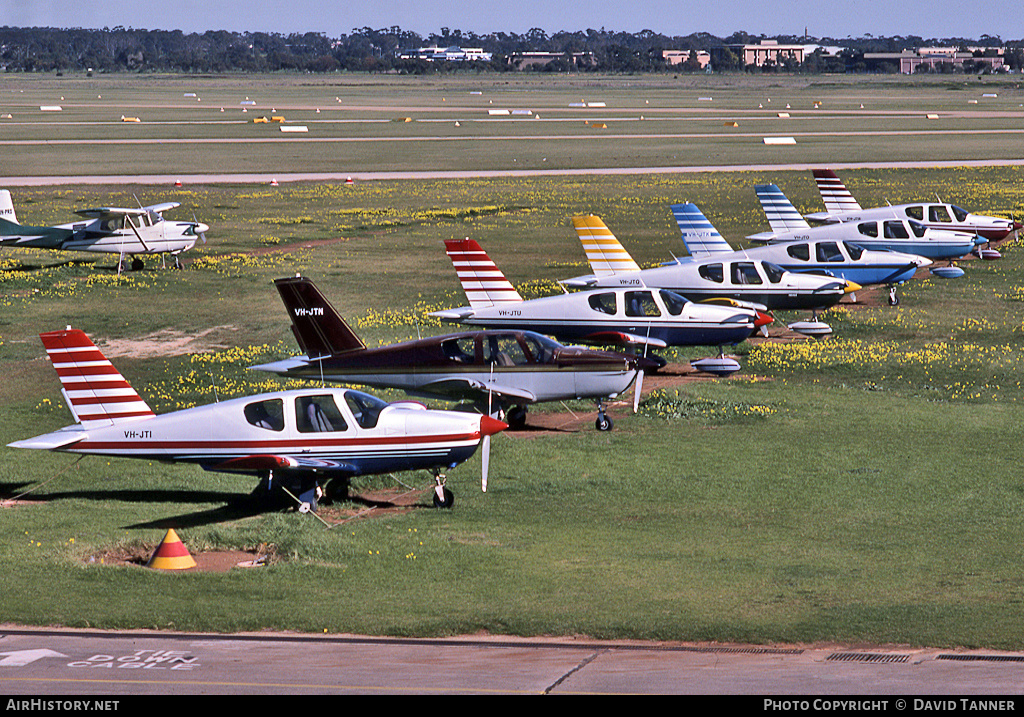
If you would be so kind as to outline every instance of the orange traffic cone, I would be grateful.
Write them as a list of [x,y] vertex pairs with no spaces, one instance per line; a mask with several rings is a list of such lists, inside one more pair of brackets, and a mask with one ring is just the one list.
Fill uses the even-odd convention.
[[147,567],[166,570],[177,570],[195,567],[196,563],[173,529],[169,529],[162,541],[148,563]]

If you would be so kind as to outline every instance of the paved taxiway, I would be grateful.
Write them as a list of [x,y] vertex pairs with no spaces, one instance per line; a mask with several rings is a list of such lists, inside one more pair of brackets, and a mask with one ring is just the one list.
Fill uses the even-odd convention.
[[1016,695],[1024,688],[1024,653],[971,652],[889,648],[883,649],[692,646],[510,638],[429,640],[264,634],[227,635],[34,629],[0,627],[0,695],[326,694],[597,694],[851,695],[921,695]]

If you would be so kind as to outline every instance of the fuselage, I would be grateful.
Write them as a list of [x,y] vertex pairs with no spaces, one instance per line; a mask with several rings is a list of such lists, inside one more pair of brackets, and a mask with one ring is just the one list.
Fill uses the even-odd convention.
[[501,392],[511,389],[524,397],[521,403],[606,397],[620,394],[630,386],[642,361],[639,357],[613,352],[564,346],[544,336],[528,331],[476,331],[416,340],[373,349],[355,350],[316,360],[300,357],[253,367],[289,378],[324,380],[403,390],[411,393],[451,398],[482,398],[490,390]]
[[750,258],[763,259],[794,273],[811,273],[831,276],[864,285],[894,285],[910,280],[919,268],[931,263],[927,258],[902,252],[870,250],[853,243],[824,239],[807,241],[796,241],[751,248],[742,252]]
[[894,218],[866,220],[825,225],[783,233],[767,233],[747,237],[753,241],[774,243],[805,242],[826,239],[851,243],[866,249],[883,251],[887,250],[925,257],[933,261],[957,259],[968,254],[978,245],[985,242],[979,237],[969,233],[933,229],[915,220]]
[[84,251],[117,254],[157,254],[164,253],[177,254],[192,248],[201,234],[209,229],[206,225],[193,222],[178,222],[165,220],[158,215],[143,214],[135,217],[121,216],[64,224],[56,228],[72,231],[71,235],[62,241],[59,249],[71,251]]
[[611,343],[600,340],[601,336],[618,333],[654,340],[667,346],[736,344],[744,340],[755,330],[756,312],[748,309],[698,304],[666,291],[636,286],[632,288],[622,288],[577,292],[517,302],[507,302],[490,307],[434,312],[442,319],[489,328],[521,328],[553,336],[562,341],[578,341],[590,343]]
[[490,420],[475,414],[430,410],[413,403],[388,404],[363,392],[338,388],[319,388],[307,390],[278,392],[239,398],[100,428],[68,427],[65,431],[82,433],[81,438],[58,449],[74,453],[193,463],[209,470],[238,473],[257,473],[266,470],[263,464],[256,470],[248,460],[261,456],[280,458],[282,468],[316,471],[319,460],[326,475],[343,464],[345,474],[352,475],[452,466],[469,459],[482,439],[481,420]]
[[720,259],[715,257],[698,260],[682,260],[676,263],[641,270],[598,277],[592,287],[652,287],[666,289],[695,302],[719,298],[733,299],[762,305],[769,310],[810,309],[823,309],[838,303],[848,289],[844,281],[831,277],[789,272],[761,259],[743,257],[741,252]]
[[1009,237],[1012,233],[1021,229],[1021,223],[1007,219],[971,213],[956,205],[938,202],[921,202],[843,212],[824,212],[807,215],[808,220],[827,222],[856,223],[869,220],[900,219],[909,219],[917,221],[933,229],[961,232],[978,236],[988,241],[998,241]]

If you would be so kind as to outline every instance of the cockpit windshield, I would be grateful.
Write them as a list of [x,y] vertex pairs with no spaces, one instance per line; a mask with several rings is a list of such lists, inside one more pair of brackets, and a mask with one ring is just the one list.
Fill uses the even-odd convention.
[[848,254],[852,260],[856,261],[860,259],[864,251],[864,249],[858,245],[847,242],[843,242]]
[[388,404],[384,401],[374,396],[358,391],[350,390],[345,393],[346,402],[358,424],[363,428],[374,428],[377,424],[381,412]]
[[914,234],[918,238],[924,237],[927,231],[927,226],[919,222],[911,220],[907,220]]
[[688,302],[688,300],[674,292],[666,290],[661,290],[659,294],[666,308],[671,315],[676,316],[680,315]]
[[960,207],[955,205],[951,205],[951,208],[958,222],[964,222],[968,216],[968,212],[964,209]]
[[779,266],[770,262],[762,262],[762,265],[770,282],[774,284],[779,283],[783,278],[785,271]]
[[528,349],[538,363],[545,364],[549,364],[553,362],[557,351],[561,348],[561,344],[545,336],[531,332],[524,332],[523,337]]

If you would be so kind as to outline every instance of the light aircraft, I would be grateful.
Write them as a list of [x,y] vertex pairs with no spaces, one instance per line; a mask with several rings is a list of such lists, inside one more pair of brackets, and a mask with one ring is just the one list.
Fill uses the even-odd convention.
[[[971,213],[956,205],[940,201],[924,201],[866,209],[862,208],[843,182],[831,169],[811,170],[827,211],[804,215],[807,220],[827,223],[844,222],[856,222],[872,219],[899,217],[912,219],[933,228],[957,231],[975,234],[991,242],[1005,239],[1022,228],[1022,223],[1008,219]],[[998,252],[992,253],[978,252],[984,258],[998,258]]]
[[461,412],[430,410],[414,402],[387,403],[368,394],[350,389],[322,388],[267,393],[156,415],[83,331],[69,328],[39,335],[63,386],[62,392],[76,423],[54,432],[11,443],[10,447],[199,464],[204,470],[260,476],[268,491],[279,486],[297,501],[301,511],[315,510],[323,491],[321,481],[330,481],[330,489],[346,491],[350,477],[428,468],[435,476],[434,505],[450,508],[453,497],[445,485],[445,471],[469,459],[482,442],[482,487],[486,490],[490,436],[508,427],[492,417]]
[[888,250],[882,251],[866,249],[850,242],[840,241],[827,237],[760,246],[746,249],[734,250],[694,204],[687,203],[670,206],[679,228],[684,242],[693,259],[726,258],[743,258],[766,261],[798,274],[807,273],[836,277],[858,285],[884,285],[888,287],[890,304],[897,305],[896,286],[912,279],[918,268],[930,265],[930,260],[921,256]]
[[852,243],[866,249],[897,251],[922,256],[934,261],[947,260],[950,266],[931,268],[932,273],[947,278],[963,275],[963,270],[952,265],[953,261],[966,255],[985,242],[979,235],[963,232],[931,228],[917,220],[906,217],[873,218],[855,222],[844,222],[811,227],[775,184],[756,185],[755,190],[768,219],[771,231],[748,236],[751,241],[758,243],[774,243],[811,240],[825,238]]
[[[733,251],[694,204],[675,205],[685,212],[689,226],[680,225],[690,255],[656,267],[641,270],[600,218],[591,215],[574,217],[573,222],[594,271],[593,275],[566,280],[564,284],[571,287],[633,286],[659,287],[698,302],[726,300],[764,310],[809,309],[815,311],[833,306],[846,294],[859,289],[859,285],[840,278],[787,271],[762,256],[748,256],[742,251]],[[827,326],[815,320],[816,327],[799,323],[790,325],[796,330],[821,334]],[[712,250],[723,246],[729,253],[717,256]]]
[[738,343],[749,337],[762,322],[771,322],[770,317],[752,308],[694,303],[670,291],[645,287],[638,282],[624,287],[575,292],[524,300],[475,240],[446,240],[446,249],[469,301],[470,306],[434,312],[430,314],[447,321],[495,329],[526,329],[553,336],[559,340],[604,345],[631,345],[645,349],[697,345],[724,346]]
[[166,202],[136,209],[108,207],[84,209],[75,212],[87,220],[50,227],[27,226],[18,223],[9,190],[0,190],[0,245],[70,251],[97,252],[119,255],[118,271],[121,271],[125,256],[132,256],[132,268],[138,270],[144,266],[140,255],[169,253],[174,257],[175,265],[180,268],[178,257],[182,252],[192,248],[200,238],[205,244],[205,233],[210,228],[199,221],[170,221],[163,218],[162,213],[181,206],[179,202]]
[[656,369],[658,363],[635,355],[565,346],[535,332],[516,330],[475,331],[418,339],[376,348],[368,348],[310,279],[299,276],[274,281],[290,317],[293,332],[305,356],[250,367],[288,378],[326,380],[402,390],[412,394],[452,400],[472,400],[480,412],[500,416],[512,425],[523,425],[528,404],[575,399],[596,399],[598,406],[597,428],[608,431],[613,423],[604,411],[603,400],[623,394],[636,379],[634,411],[640,394],[643,371]]

